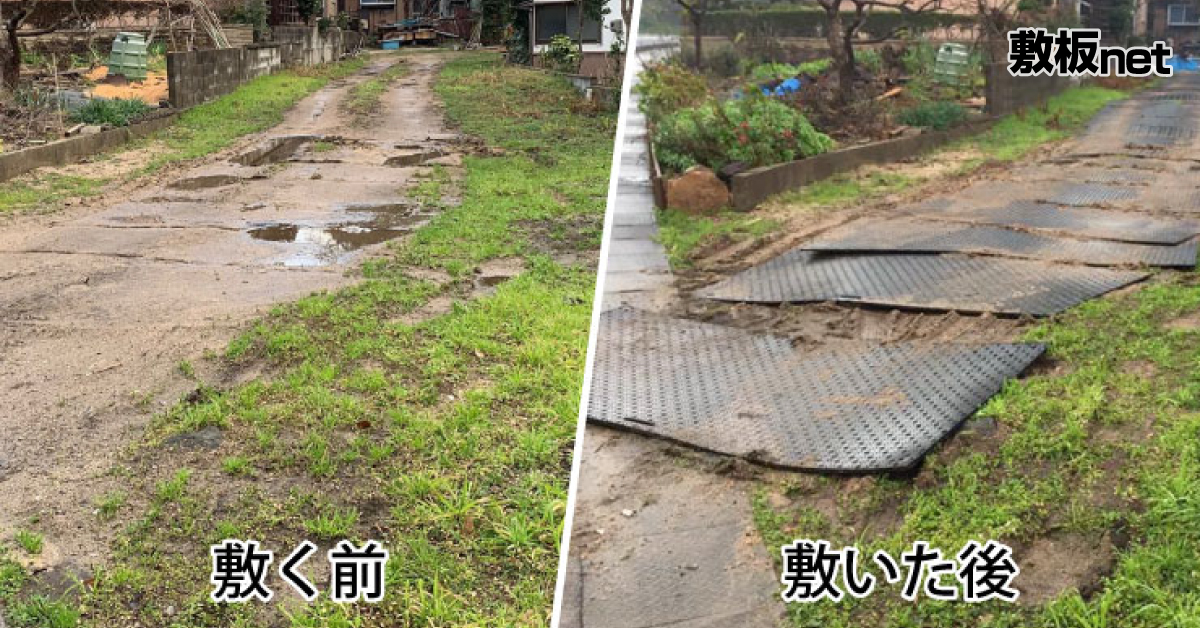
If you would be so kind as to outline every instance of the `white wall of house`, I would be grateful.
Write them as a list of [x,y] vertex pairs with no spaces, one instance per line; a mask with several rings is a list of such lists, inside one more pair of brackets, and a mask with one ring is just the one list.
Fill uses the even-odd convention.
[[[603,18],[600,27],[600,42],[583,42],[582,53],[608,53],[617,37],[613,30],[614,24],[619,29],[625,28],[621,19],[619,0],[606,0],[605,6],[610,10]],[[536,30],[538,22],[537,15],[539,8],[550,6],[577,6],[573,0],[534,0],[533,9],[530,13],[530,35],[532,43],[532,50],[534,54],[543,54],[548,46],[536,42],[539,36]]]

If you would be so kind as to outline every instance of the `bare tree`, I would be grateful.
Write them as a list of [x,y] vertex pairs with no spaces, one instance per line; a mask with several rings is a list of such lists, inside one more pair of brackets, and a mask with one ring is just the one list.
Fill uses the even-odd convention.
[[879,9],[898,12],[905,15],[913,15],[933,12],[940,9],[941,0],[812,0],[824,10],[826,18],[826,37],[833,68],[838,78],[838,97],[843,102],[850,102],[854,96],[854,84],[858,77],[858,70],[855,55],[855,46],[879,43],[895,38],[902,28],[897,28],[871,39],[860,39],[859,34],[865,25],[872,11]]
[[[60,10],[40,11],[39,0],[9,0],[0,2],[0,29],[4,29],[0,37],[0,94],[16,89],[20,74],[21,63],[22,39],[49,34],[73,21],[78,21],[82,18],[76,1],[72,0],[66,12]],[[27,24],[34,24],[35,28],[22,28]]]
[[701,68],[703,63],[702,52],[703,25],[708,12],[709,0],[674,0],[687,14],[691,25],[693,36],[694,54],[693,67],[697,69]]
[[39,0],[24,0],[16,3],[8,3],[8,13],[5,12],[5,3],[0,1],[0,23],[5,31],[0,39],[0,93],[15,90],[19,79],[21,62],[21,44],[20,39],[53,32],[57,27],[38,30],[19,30],[32,14]]

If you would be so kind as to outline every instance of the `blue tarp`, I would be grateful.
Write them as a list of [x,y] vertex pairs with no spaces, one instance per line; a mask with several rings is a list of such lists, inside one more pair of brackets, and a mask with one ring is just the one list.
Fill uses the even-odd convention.
[[795,92],[799,90],[801,86],[801,81],[797,78],[793,77],[785,80],[776,86],[773,90],[767,86],[762,86],[761,89],[764,95],[771,96],[781,96]]
[[1167,59],[1166,64],[1173,68],[1173,72],[1191,72],[1200,71],[1200,60],[1193,58],[1185,60],[1174,56]]

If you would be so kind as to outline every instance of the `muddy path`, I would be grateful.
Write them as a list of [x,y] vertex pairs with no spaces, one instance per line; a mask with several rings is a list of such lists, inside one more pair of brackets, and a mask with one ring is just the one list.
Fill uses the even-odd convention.
[[[10,538],[16,529],[33,526],[47,537],[43,563],[102,564],[113,533],[95,514],[97,499],[120,486],[121,452],[137,441],[150,419],[198,385],[189,364],[223,350],[229,340],[271,305],[353,282],[359,262],[427,220],[433,210],[405,196],[405,189],[440,162],[453,178],[457,173],[456,136],[446,128],[431,85],[445,56],[426,54],[403,57],[410,70],[382,96],[378,111],[365,120],[351,120],[339,105],[352,88],[402,57],[374,55],[360,74],[330,85],[305,99],[274,129],[244,138],[220,153],[52,215],[20,217],[0,225],[0,434],[0,536]],[[200,373],[209,384],[229,383],[212,379],[233,374]]]

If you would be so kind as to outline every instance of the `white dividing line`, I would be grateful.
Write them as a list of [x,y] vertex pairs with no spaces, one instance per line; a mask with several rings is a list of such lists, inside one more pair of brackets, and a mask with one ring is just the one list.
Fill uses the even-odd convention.
[[551,628],[559,628],[563,605],[563,596],[569,560],[570,543],[586,423],[586,417],[596,340],[603,303],[604,285],[614,217],[614,208],[619,178],[622,148],[624,143],[625,125],[628,113],[626,109],[634,79],[633,70],[638,65],[630,61],[635,58],[642,0],[634,0],[632,23],[627,34],[626,54],[622,87],[610,174],[610,179],[602,237],[602,242],[593,301],[593,308],[577,424],[565,516],[559,548],[560,554],[551,621]]

